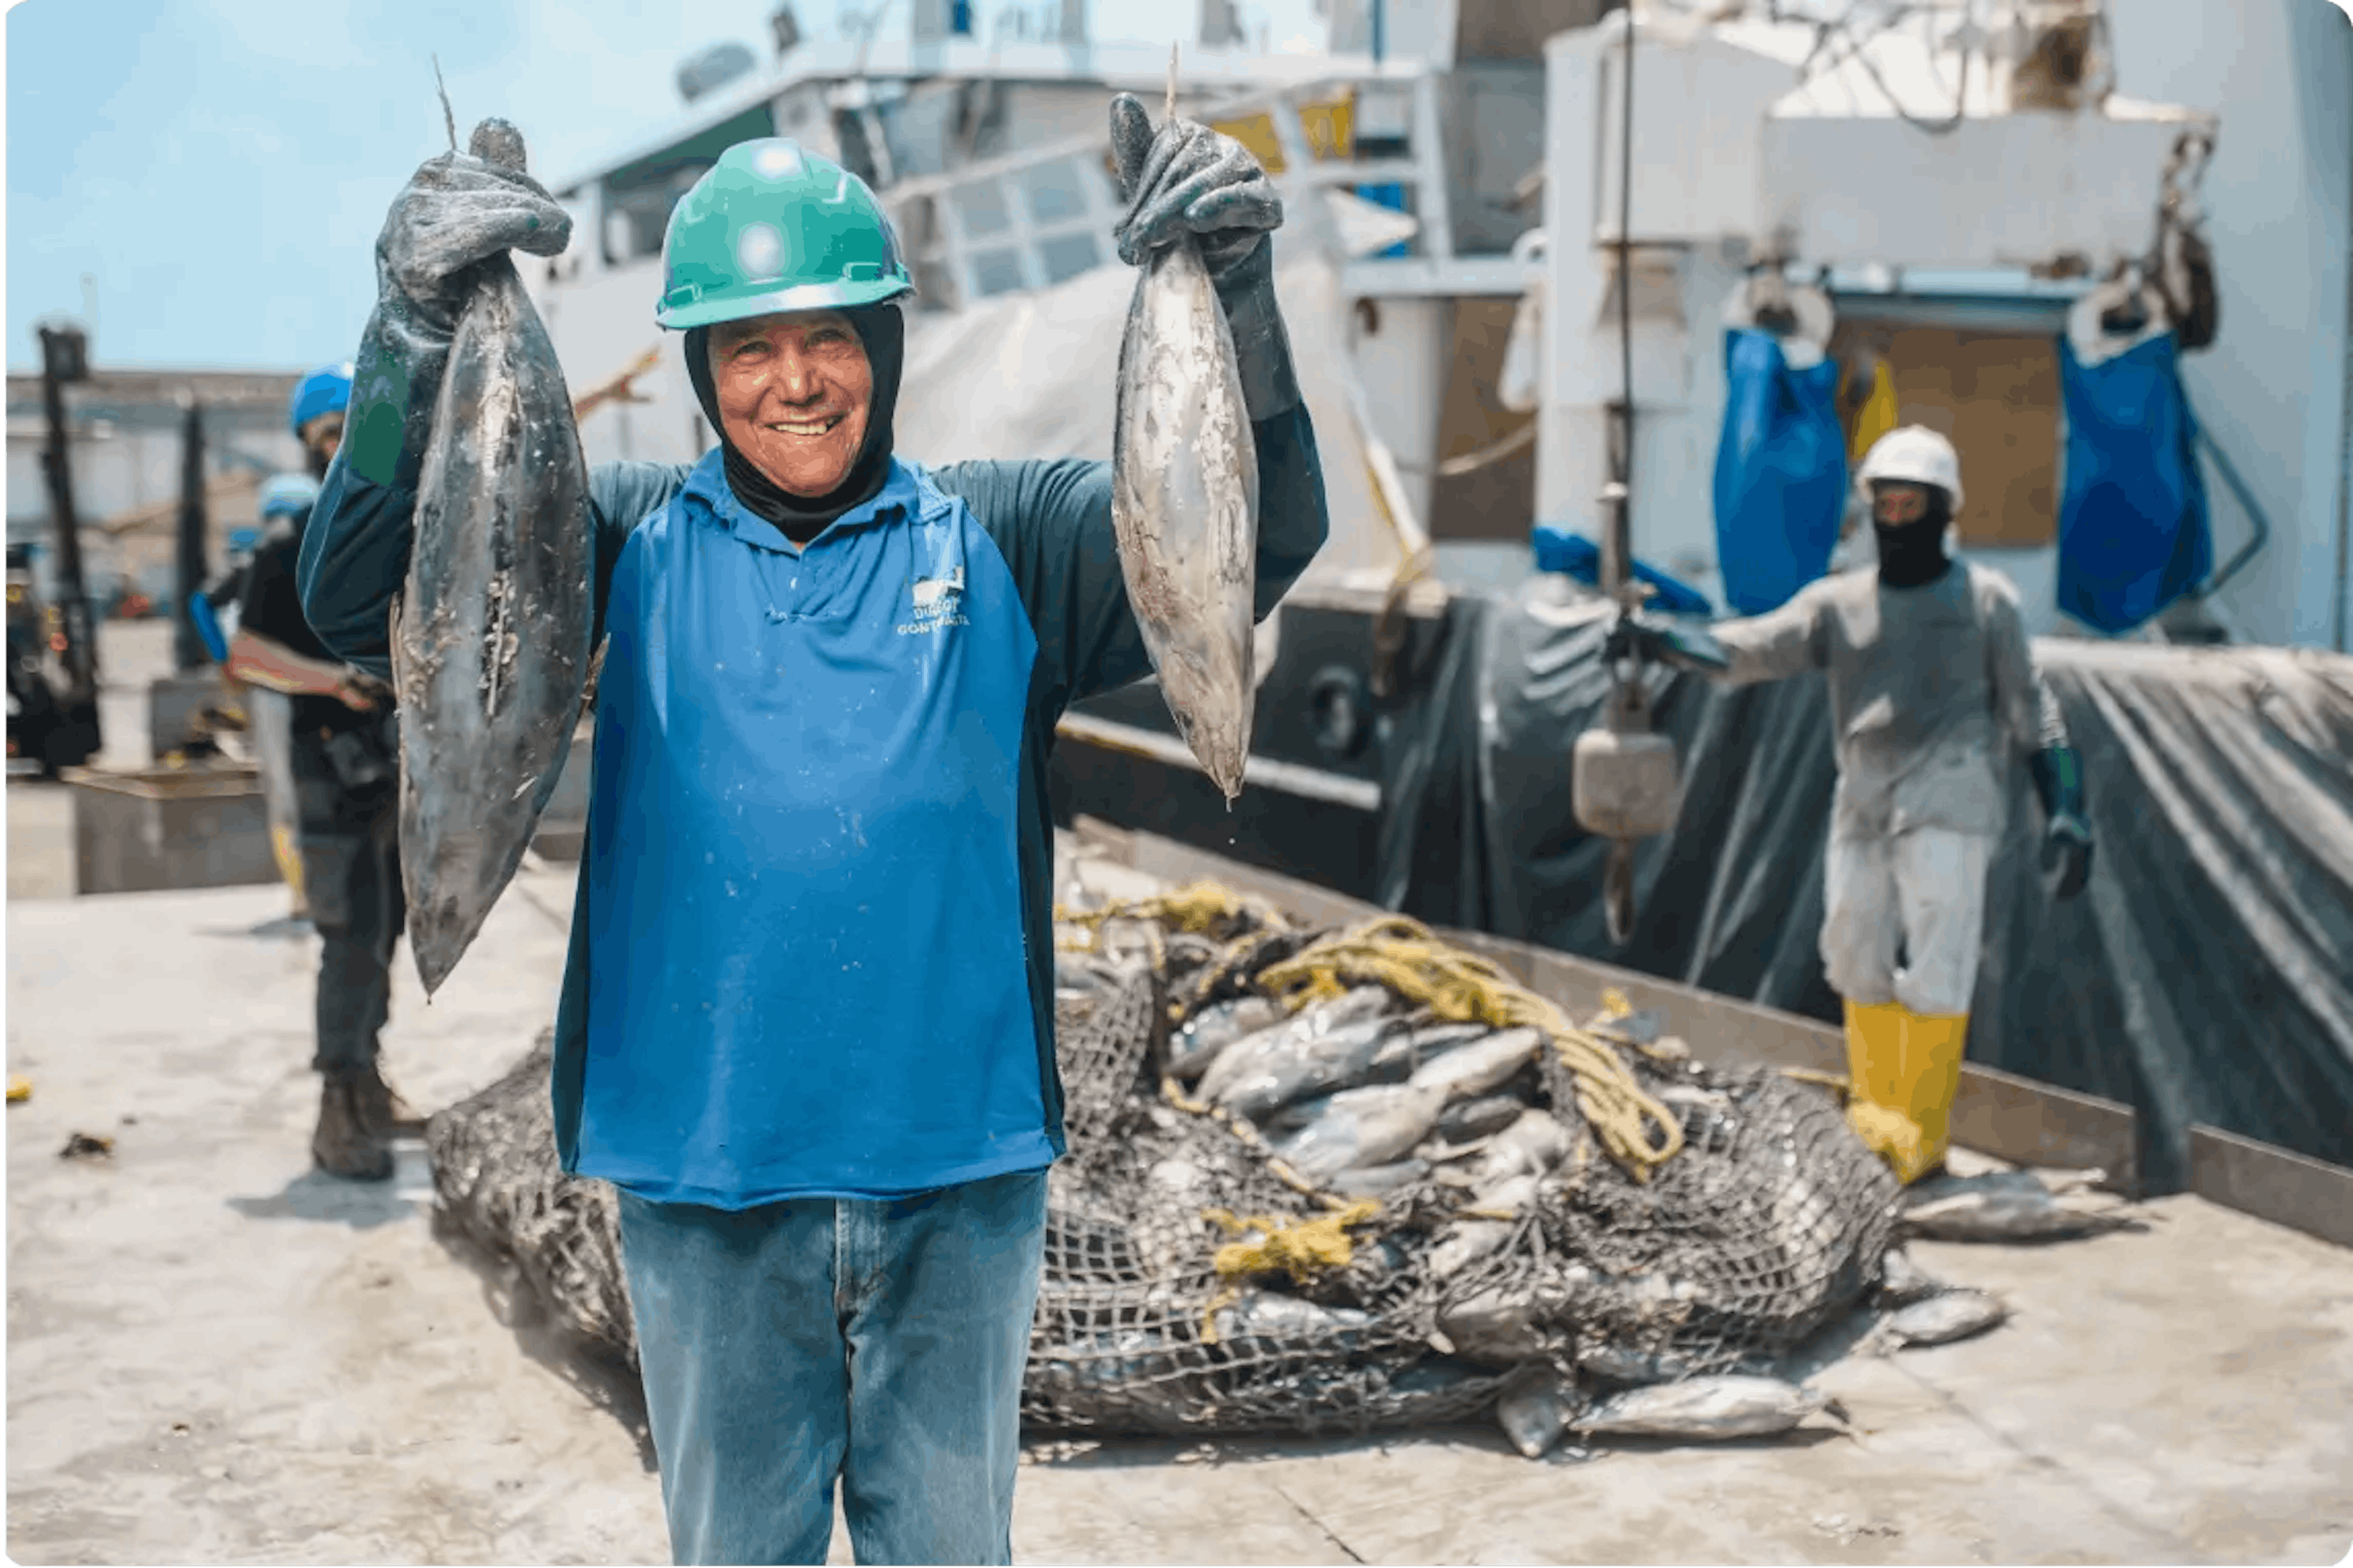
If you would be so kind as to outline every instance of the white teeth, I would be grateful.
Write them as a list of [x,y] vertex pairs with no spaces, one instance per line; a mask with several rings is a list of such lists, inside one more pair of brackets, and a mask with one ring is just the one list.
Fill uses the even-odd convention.
[[807,437],[821,436],[832,428],[839,422],[838,418],[808,424],[778,423],[772,425],[771,428],[791,436]]

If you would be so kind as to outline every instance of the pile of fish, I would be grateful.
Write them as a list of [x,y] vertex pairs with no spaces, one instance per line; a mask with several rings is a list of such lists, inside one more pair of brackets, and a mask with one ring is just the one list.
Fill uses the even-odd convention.
[[[1105,930],[1103,953],[1059,955],[1056,1009],[1071,1152],[1050,1173],[1043,1272],[1021,1400],[1029,1430],[1074,1436],[1420,1429],[1491,1419],[1530,1458],[1609,1443],[1763,1438],[1842,1412],[1806,1379],[1823,1354],[1954,1344],[2007,1321],[2003,1300],[1932,1279],[1900,1244],[2079,1236],[2135,1222],[2065,1177],[2015,1171],[1941,1178],[1905,1193],[1852,1134],[1834,1099],[1764,1069],[1713,1068],[1660,1040],[1620,1058],[1683,1121],[1684,1148],[1641,1183],[1599,1154],[1549,1041],[1529,1030],[1439,1022],[1384,987],[1358,986],[1290,1013],[1252,988],[1258,972],[1293,957],[1314,933],[1208,938],[1167,929],[1135,945]],[[463,1231],[514,1257],[561,1321],[627,1355],[635,1348],[608,1192],[563,1175],[552,1142],[544,1042],[513,1074],[435,1119],[428,1135],[441,1201]]]
[[[1468,1209],[1493,1215],[1517,1212],[1533,1195],[1534,1182],[1568,1154],[1569,1131],[1535,1102],[1541,1086],[1536,1066],[1544,1037],[1535,1028],[1497,1029],[1408,1016],[1384,988],[1366,985],[1287,1017],[1264,998],[1250,996],[1214,1005],[1189,1020],[1171,1042],[1167,1075],[1202,1104],[1246,1119],[1262,1131],[1272,1152],[1308,1183],[1342,1197],[1375,1197],[1428,1178],[1469,1191]],[[1471,1261],[1476,1244],[1457,1240],[1458,1262]],[[1472,1236],[1498,1222],[1472,1222]]]
[[[557,781],[582,706],[590,659],[592,570],[586,468],[558,357],[510,258],[502,253],[475,265],[471,293],[456,329],[420,473],[411,566],[392,614],[391,658],[401,720],[400,840],[410,944],[428,997],[455,968],[517,868]],[[503,121],[485,120],[472,134],[472,155],[521,173],[526,161],[521,136]],[[562,248],[561,234],[535,243]]]

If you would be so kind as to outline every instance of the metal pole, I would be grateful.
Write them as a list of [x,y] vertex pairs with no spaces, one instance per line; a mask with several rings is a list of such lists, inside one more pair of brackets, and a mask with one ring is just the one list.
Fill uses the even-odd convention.
[[191,392],[184,391],[180,395],[185,413],[181,500],[178,523],[174,623],[175,665],[180,674],[200,669],[209,659],[195,622],[193,602],[208,576],[206,551],[207,522],[204,477],[204,439],[201,410]]
[[68,678],[67,703],[88,701],[95,698],[98,678],[97,658],[72,489],[62,383],[77,367],[79,333],[45,327],[38,329],[44,361],[43,389],[48,437],[45,463],[57,535],[58,605],[68,645],[62,660]]
[[1630,4],[1621,8],[1626,31],[1620,89],[1620,183],[1617,245],[1621,374],[1620,447],[1612,492],[1613,507],[1604,568],[1604,588],[1626,605],[1626,588],[1631,578],[1630,531],[1630,499],[1634,465],[1635,419],[1630,297],[1631,286],[1630,208],[1634,31],[1634,16]]
[[1371,54],[1373,62],[1377,67],[1383,62],[1385,55],[1385,35],[1386,0],[1371,0]]

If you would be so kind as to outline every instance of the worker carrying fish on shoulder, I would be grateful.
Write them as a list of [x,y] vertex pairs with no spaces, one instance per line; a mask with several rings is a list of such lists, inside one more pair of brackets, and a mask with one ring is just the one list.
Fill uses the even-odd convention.
[[[555,1039],[553,1091],[563,1168],[616,1184],[624,1262],[674,1556],[681,1563],[822,1563],[837,1478],[860,1562],[1008,1563],[1023,1370],[1041,1269],[1048,1167],[1064,1150],[1062,1089],[1054,1057],[1049,747],[1064,708],[1149,672],[1115,543],[1108,463],[981,460],[933,469],[892,448],[910,279],[885,212],[857,176],[786,140],[732,146],[681,200],[668,223],[659,324],[682,333],[688,373],[719,445],[692,467],[607,463],[590,473],[600,672],[590,815]],[[351,444],[327,480],[301,568],[308,615],[330,647],[364,668],[387,671],[387,608],[407,573],[422,461],[468,267],[565,216],[531,178],[455,153],[427,162],[395,202],[378,245],[382,300],[363,342]],[[1134,199],[1115,237],[1130,265],[1188,234],[1200,241],[1232,332],[1259,473],[1255,616],[1264,618],[1324,542],[1322,471],[1271,283],[1279,197],[1244,148],[1195,122],[1154,127],[1125,96],[1112,110],[1115,153]]]
[[[227,676],[288,697],[282,742],[268,721],[257,725],[267,767],[291,774],[301,903],[322,942],[314,1002],[315,1069],[322,1077],[321,1106],[311,1145],[315,1164],[329,1174],[360,1182],[387,1180],[395,1169],[392,1139],[421,1131],[422,1122],[386,1083],[379,1064],[380,1036],[389,1013],[392,962],[406,910],[397,846],[397,732],[388,689],[332,655],[307,621],[295,584],[298,560],[315,505],[304,484],[276,486],[279,506],[246,574],[237,629],[227,642]],[[314,479],[326,474],[342,441],[352,382],[348,364],[317,370],[297,385],[289,415]]]
[[1839,770],[1826,866],[1821,952],[1830,983],[1844,1000],[1855,1129],[1908,1184],[1942,1166],[1978,967],[1989,866],[2004,827],[2010,759],[2024,755],[2046,816],[2041,864],[2057,898],[2073,899],[2088,879],[2092,852],[2080,769],[2057,704],[2034,666],[2015,587],[1999,573],[1949,557],[1946,536],[1963,499],[1957,455],[1944,436],[1915,426],[1891,431],[1872,447],[1858,472],[1878,546],[1879,564],[1817,580],[1776,611],[1709,627],[1713,640],[1638,616],[1612,637],[1616,655],[1637,644],[1648,657],[1735,685],[1773,680],[1816,669],[1827,672]]

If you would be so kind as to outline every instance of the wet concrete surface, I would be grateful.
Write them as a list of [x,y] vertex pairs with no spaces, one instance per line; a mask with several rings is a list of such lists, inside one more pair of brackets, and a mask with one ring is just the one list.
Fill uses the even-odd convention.
[[[8,1109],[8,1554],[26,1563],[666,1562],[657,1479],[628,1384],[554,1344],[495,1264],[437,1234],[420,1147],[385,1187],[346,1186],[310,1172],[311,939],[266,933],[286,909],[282,889],[12,900],[8,912],[7,1069],[34,1079],[33,1100]],[[1946,1347],[1832,1360],[1817,1379],[1852,1415],[1781,1438],[1684,1448],[1631,1443],[1530,1463],[1487,1428],[1389,1440],[1119,1442],[1022,1469],[1014,1542],[1022,1561],[1077,1563],[2338,1563],[2353,1542],[2353,1253],[2185,1197],[2151,1205],[2147,1230],[2033,1248],[1916,1246],[1917,1258],[1944,1279],[1996,1291],[2017,1315],[1989,1335]],[[423,1107],[445,1105],[502,1073],[553,1010],[573,876],[561,866],[525,872],[436,1003],[425,1005],[404,950],[385,1058],[396,1082]],[[110,1158],[59,1159],[73,1131],[112,1138]]]

